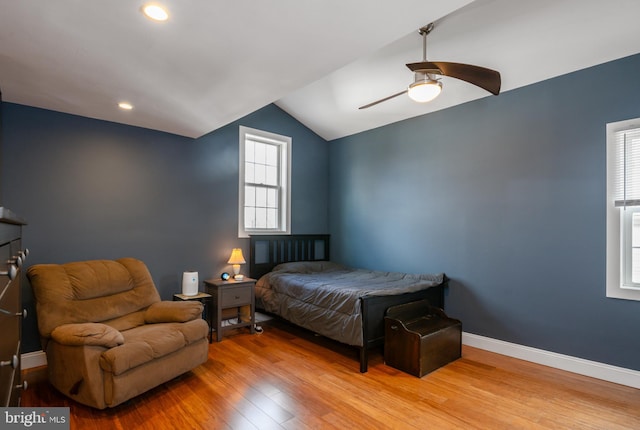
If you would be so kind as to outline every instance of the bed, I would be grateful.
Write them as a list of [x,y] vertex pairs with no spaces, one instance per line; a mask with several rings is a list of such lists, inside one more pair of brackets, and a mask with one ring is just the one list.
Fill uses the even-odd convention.
[[429,274],[419,275],[354,269],[332,262],[330,258],[330,235],[292,235],[288,236],[250,236],[250,276],[258,280],[256,284],[256,309],[276,315],[294,324],[334,340],[359,348],[360,372],[365,373],[368,368],[368,351],[372,348],[382,346],[384,341],[384,314],[390,306],[426,299],[434,306],[444,308],[444,291],[448,281],[444,274]]

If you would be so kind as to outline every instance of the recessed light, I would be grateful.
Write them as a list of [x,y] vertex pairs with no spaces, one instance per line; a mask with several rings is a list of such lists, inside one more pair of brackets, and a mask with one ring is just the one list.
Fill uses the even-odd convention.
[[169,15],[165,8],[156,4],[147,4],[142,7],[142,11],[144,15],[151,19],[155,21],[166,21]]
[[132,110],[133,108],[133,107],[130,103],[124,102],[120,102],[118,105],[119,108],[123,110]]

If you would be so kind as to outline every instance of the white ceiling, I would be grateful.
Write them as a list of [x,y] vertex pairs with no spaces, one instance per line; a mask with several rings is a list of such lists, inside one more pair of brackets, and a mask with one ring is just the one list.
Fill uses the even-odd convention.
[[[400,91],[412,81],[412,75],[403,64],[422,60],[422,41],[416,29],[435,20],[437,28],[429,35],[428,59],[461,62],[493,68],[501,72],[503,91],[640,52],[640,0],[448,0],[406,0],[390,2],[383,0],[238,0],[223,2],[208,0],[161,0],[172,15],[167,23],[154,23],[138,12],[144,1],[118,0],[103,2],[80,0],[0,0],[0,88],[6,101],[159,130],[191,137],[201,136],[274,102],[327,140],[334,139],[485,96],[485,91],[454,79],[445,78],[442,96],[428,104],[416,104],[403,96],[362,111],[359,106]],[[117,102],[127,100],[136,107],[128,112],[117,109]]]

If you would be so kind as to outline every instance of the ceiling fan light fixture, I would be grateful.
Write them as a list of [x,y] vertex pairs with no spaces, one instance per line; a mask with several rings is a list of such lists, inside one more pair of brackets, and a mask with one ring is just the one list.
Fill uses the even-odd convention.
[[151,3],[144,5],[141,9],[144,15],[150,19],[156,21],[161,22],[167,20],[169,16],[167,11],[164,7],[157,4]]
[[420,103],[425,103],[434,100],[441,93],[442,85],[440,82],[429,77],[423,77],[425,78],[416,79],[416,81],[409,85],[408,92],[408,96],[413,100]]

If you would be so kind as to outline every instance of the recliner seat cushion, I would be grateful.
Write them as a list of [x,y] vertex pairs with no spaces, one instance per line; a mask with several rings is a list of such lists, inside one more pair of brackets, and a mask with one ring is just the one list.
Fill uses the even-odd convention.
[[105,371],[118,375],[157,358],[165,356],[207,336],[208,328],[206,321],[199,319],[183,323],[169,323],[149,324],[141,326],[122,332],[125,341],[122,345],[109,349],[102,354],[100,360],[100,367]]

